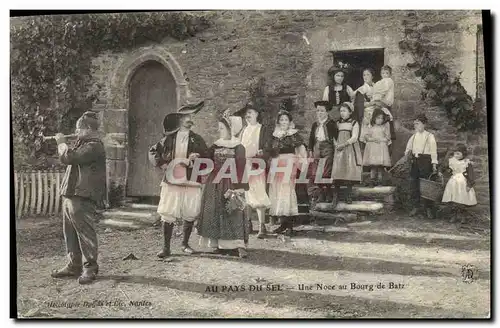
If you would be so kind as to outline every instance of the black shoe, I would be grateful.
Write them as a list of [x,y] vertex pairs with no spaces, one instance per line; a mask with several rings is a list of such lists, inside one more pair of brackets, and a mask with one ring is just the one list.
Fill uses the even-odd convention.
[[273,230],[273,233],[278,234],[282,233],[286,230],[286,226],[283,224],[282,223],[279,227]]
[[163,249],[163,250],[157,253],[157,257],[161,258],[165,258],[170,256],[171,254],[170,249],[164,248]]
[[265,224],[261,224],[260,227],[257,237],[259,239],[264,239],[266,235],[267,231]]

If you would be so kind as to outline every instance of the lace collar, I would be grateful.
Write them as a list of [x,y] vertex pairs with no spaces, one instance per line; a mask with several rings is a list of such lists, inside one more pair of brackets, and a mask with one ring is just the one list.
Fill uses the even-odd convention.
[[328,121],[330,118],[327,116],[325,119],[321,120],[317,120],[317,123],[320,125],[325,125]]
[[278,128],[276,128],[273,133],[273,136],[277,138],[282,138],[286,136],[290,136],[293,135],[298,132],[298,130],[293,128],[289,129],[286,131],[281,130]]
[[349,123],[353,122],[353,121],[352,117],[350,117],[347,119],[340,118],[338,122],[341,123]]

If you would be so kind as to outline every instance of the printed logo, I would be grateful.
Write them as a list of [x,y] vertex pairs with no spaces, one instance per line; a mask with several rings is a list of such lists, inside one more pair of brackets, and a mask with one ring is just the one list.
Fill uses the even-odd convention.
[[468,264],[462,266],[461,275],[462,273],[462,278],[463,282],[467,283],[471,283],[475,280],[477,279],[477,269],[472,265]]

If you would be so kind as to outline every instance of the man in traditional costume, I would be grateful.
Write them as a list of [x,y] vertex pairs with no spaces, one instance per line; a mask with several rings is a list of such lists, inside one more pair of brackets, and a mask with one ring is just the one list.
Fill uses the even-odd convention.
[[191,131],[193,123],[191,117],[195,114],[204,106],[204,102],[181,107],[177,113],[171,113],[166,116],[163,123],[164,127],[165,137],[149,149],[149,161],[156,167],[162,168],[165,172],[161,185],[160,200],[157,211],[161,217],[164,239],[163,249],[156,255],[161,258],[167,257],[171,254],[170,245],[174,224],[178,219],[183,221],[183,239],[182,244],[183,252],[190,254],[194,252],[188,243],[193,229],[194,223],[199,214],[202,194],[200,180],[192,181],[193,163],[196,158],[205,157],[208,149],[205,142],[201,136]]
[[62,163],[68,165],[61,186],[64,237],[69,261],[65,267],[52,273],[52,277],[57,278],[76,276],[80,284],[87,284],[95,280],[98,270],[97,258],[98,254],[98,243],[95,225],[97,218],[97,208],[104,205],[106,186],[104,182],[106,178],[106,158],[103,144],[99,138],[98,131],[99,124],[96,112],[87,111],[79,118],[76,124],[76,130],[77,140],[75,145],[71,148],[67,145],[65,136],[59,132],[55,137],[58,147],[59,158]]
[[[246,104],[246,106],[234,114],[245,118],[246,125],[241,133],[241,143],[245,149],[247,158],[261,158],[266,162],[268,158],[265,151],[269,142],[271,135],[270,131],[260,123],[260,110],[251,102]],[[257,213],[259,221],[259,231],[257,238],[262,239],[267,232],[265,224],[265,212],[272,205],[266,191],[266,169],[259,175],[249,177],[249,190],[245,192],[246,201],[250,209],[255,209]],[[251,169],[258,170],[258,163],[252,163],[248,161],[247,171]],[[247,211],[247,218],[251,225],[250,217],[250,211]]]

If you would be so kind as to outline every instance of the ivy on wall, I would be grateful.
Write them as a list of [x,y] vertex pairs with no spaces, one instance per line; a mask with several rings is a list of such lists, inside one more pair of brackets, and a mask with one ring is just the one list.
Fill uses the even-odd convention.
[[423,38],[421,28],[416,14],[410,13],[407,20],[403,20],[404,35],[404,39],[398,43],[402,53],[410,53],[415,61],[406,65],[410,68],[415,70],[415,75],[423,80],[425,89],[422,93],[422,99],[428,101],[431,105],[443,108],[451,122],[459,131],[464,132],[468,131],[472,132],[481,131],[486,128],[486,110],[485,106],[480,99],[473,100],[467,93],[460,81],[460,76],[451,77],[448,67],[436,58],[432,56],[429,47],[429,41]]
[[91,58],[104,51],[118,52],[152,43],[159,43],[166,37],[172,37],[178,40],[184,40],[209,27],[212,13],[202,12],[156,12],[152,13],[83,14],[11,18],[11,95],[14,147],[14,164],[16,169],[28,167],[34,169],[42,169],[55,166],[57,162],[52,162],[50,157],[45,155],[54,153],[56,145],[42,141],[41,135],[50,135],[60,131],[67,133],[72,130],[77,119],[83,112],[92,108],[102,86],[92,83],[90,79]]

